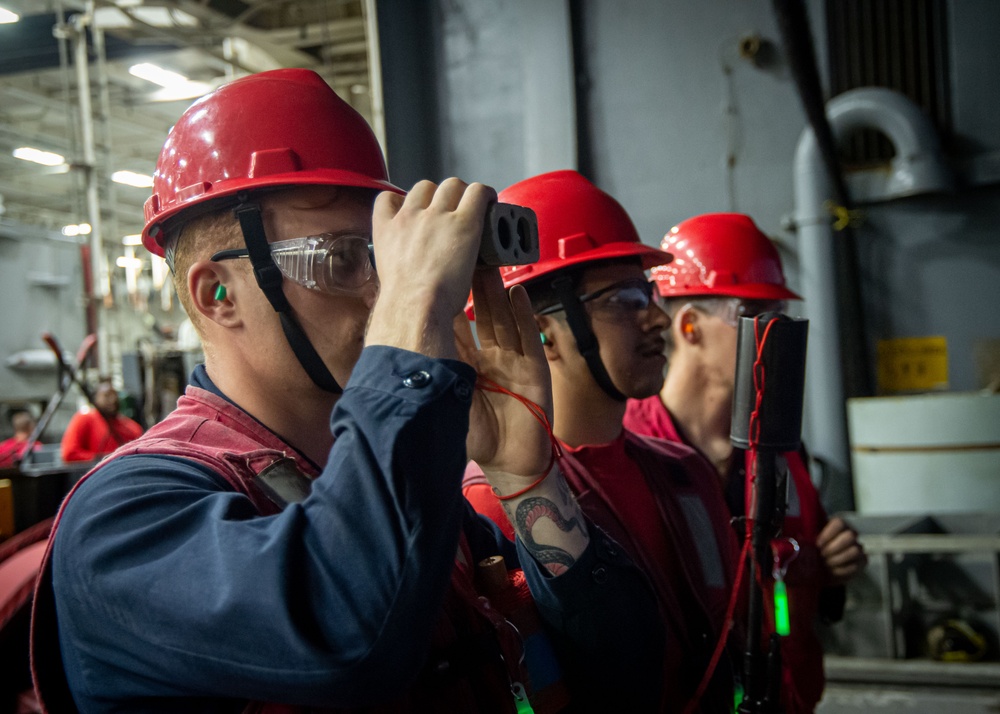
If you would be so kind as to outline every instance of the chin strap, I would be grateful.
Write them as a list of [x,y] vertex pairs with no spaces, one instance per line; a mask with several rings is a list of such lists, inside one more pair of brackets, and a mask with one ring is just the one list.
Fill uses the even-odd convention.
[[306,373],[319,388],[330,393],[341,394],[343,390],[329,371],[293,315],[291,306],[282,289],[283,275],[272,258],[265,233],[259,205],[246,193],[238,195],[239,203],[234,212],[240,224],[257,284],[279,316],[284,334],[293,352]]
[[562,276],[552,281],[552,288],[556,293],[565,312],[572,333],[576,341],[578,350],[585,360],[592,375],[600,388],[616,401],[625,402],[628,398],[616,388],[607,371],[600,356],[598,340],[590,326],[584,305],[580,301],[576,293],[573,279],[569,276]]

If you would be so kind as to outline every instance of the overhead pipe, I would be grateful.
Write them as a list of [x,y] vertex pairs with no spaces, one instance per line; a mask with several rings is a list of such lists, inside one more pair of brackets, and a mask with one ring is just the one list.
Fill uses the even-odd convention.
[[75,168],[82,168],[84,173],[86,208],[91,230],[89,238],[89,286],[86,271],[84,277],[86,296],[88,323],[87,327],[88,333],[98,333],[98,369],[103,372],[108,366],[108,349],[106,337],[106,325],[97,304],[105,298],[102,274],[104,267],[103,233],[97,165],[96,145],[91,96],[87,34],[87,28],[92,22],[92,15],[78,14],[71,17],[71,29],[74,51],[74,64],[76,72],[83,158],[82,163],[77,163]]
[[[823,463],[834,490],[830,499],[843,508],[853,508],[845,406],[844,351],[839,336],[838,324],[841,317],[836,278],[836,240],[831,214],[825,204],[838,192],[828,172],[815,133],[808,127],[799,138],[794,165],[795,210],[804,309],[810,321],[809,352],[807,360],[805,441],[813,455]],[[872,172],[864,183],[852,182],[851,194],[856,203],[874,202],[952,189],[951,175],[942,156],[938,137],[928,117],[910,100],[893,90],[872,87],[849,90],[827,103],[826,115],[838,143],[859,129],[873,129],[885,135],[896,150],[887,171]]]

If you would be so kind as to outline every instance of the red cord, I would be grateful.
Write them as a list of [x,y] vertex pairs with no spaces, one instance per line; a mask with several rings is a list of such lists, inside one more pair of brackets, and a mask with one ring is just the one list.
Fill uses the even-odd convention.
[[753,496],[753,488],[755,484],[757,475],[757,451],[760,433],[760,413],[766,382],[766,378],[763,360],[764,349],[769,332],[776,320],[770,320],[761,336],[759,326],[760,315],[754,317],[754,330],[756,354],[756,359],[753,365],[753,375],[755,396],[754,409],[751,413],[749,422],[748,433],[749,444],[748,452],[751,469],[746,473],[745,498],[745,506],[746,522],[745,538],[749,539],[752,533],[754,505]]
[[524,404],[545,430],[552,446],[552,451],[549,463],[539,478],[528,486],[513,493],[505,495],[496,494],[498,499],[502,501],[509,500],[520,496],[541,484],[549,474],[557,460],[562,457],[562,449],[553,432],[551,424],[545,411],[541,406],[529,399],[506,388],[481,374],[478,373],[476,386],[479,390],[509,395]]
[[512,493],[502,496],[493,491],[499,501],[507,501],[518,497],[535,488],[547,478],[551,469],[552,463],[550,460],[550,464],[547,470],[534,482],[524,488]]
[[[746,528],[744,542],[739,558],[738,567],[726,613],[723,628],[709,664],[694,696],[684,708],[684,714],[693,714],[705,692],[721,657],[732,625],[736,604],[738,600],[747,559],[750,554],[753,521],[750,510],[752,489],[756,479],[756,452],[760,434],[760,413],[765,383],[765,373],[763,361],[763,353],[769,331],[776,320],[771,320],[767,325],[762,336],[759,331],[759,315],[754,320],[756,359],[753,366],[755,397],[754,409],[750,416],[748,431],[749,443],[748,451],[751,467],[746,476],[745,518]],[[761,576],[758,568],[756,575],[759,585]],[[761,608],[767,612],[773,621],[773,614],[766,608]]]
[[684,714],[693,714],[706,690],[723,652],[728,638],[728,632],[732,626],[734,613],[744,573],[750,541],[746,539],[739,558],[739,563],[730,600],[727,607],[724,622],[724,626],[705,674],[693,698],[689,701],[684,710]]

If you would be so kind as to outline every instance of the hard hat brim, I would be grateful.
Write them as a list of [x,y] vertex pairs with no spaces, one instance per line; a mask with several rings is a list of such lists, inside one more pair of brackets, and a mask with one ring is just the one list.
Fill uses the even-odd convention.
[[237,193],[245,190],[256,191],[267,189],[322,185],[388,191],[404,195],[405,191],[387,181],[373,178],[360,173],[341,170],[320,169],[271,175],[263,178],[244,178],[222,182],[209,186],[204,192],[194,192],[182,202],[160,213],[143,228],[142,241],[145,248],[160,257],[164,256],[163,240],[172,224],[183,216],[188,219],[208,211],[218,210],[227,204],[226,199],[234,199]]
[[695,286],[678,289],[670,286],[666,278],[659,278],[654,272],[653,277],[661,296],[665,298],[705,296],[710,297],[732,297],[753,300],[804,300],[801,296],[783,286],[765,283],[730,284],[716,288],[704,286]]
[[[603,262],[618,259],[635,257],[640,259],[643,270],[648,270],[656,266],[664,265],[673,260],[673,254],[641,243],[627,242],[610,243],[565,259],[545,261],[529,265],[513,267],[506,271],[503,277],[505,289],[509,289],[515,285],[529,282],[568,268],[595,262]],[[471,320],[475,319],[474,306],[471,292],[465,310],[467,317]]]
[[569,257],[522,266],[517,266],[503,272],[504,284],[506,288],[538,279],[552,273],[592,262],[602,262],[625,258],[638,258],[644,270],[667,264],[673,260],[673,255],[669,252],[640,243],[630,242],[617,242],[605,244]]

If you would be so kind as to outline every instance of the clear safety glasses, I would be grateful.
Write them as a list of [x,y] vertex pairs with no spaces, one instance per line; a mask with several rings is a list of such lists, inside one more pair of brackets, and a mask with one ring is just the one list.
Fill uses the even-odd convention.
[[783,313],[787,308],[787,302],[783,300],[753,300],[738,298],[721,298],[693,301],[689,304],[707,313],[718,317],[731,326],[735,328],[739,326],[739,318],[744,317],[754,317],[769,312]]
[[[661,305],[661,298],[654,283],[644,279],[634,278],[615,283],[599,290],[579,296],[580,303],[589,304],[592,312],[603,312],[618,315],[624,315],[641,311],[646,309],[653,305]],[[542,310],[539,314],[551,314],[564,309],[561,303]]]
[[[268,245],[273,260],[283,275],[290,280],[307,288],[323,292],[355,294],[360,292],[373,282],[377,285],[377,275],[373,266],[371,241],[369,236],[361,235],[329,233],[273,242]],[[249,257],[248,249],[242,248],[219,251],[211,257],[212,261]]]

